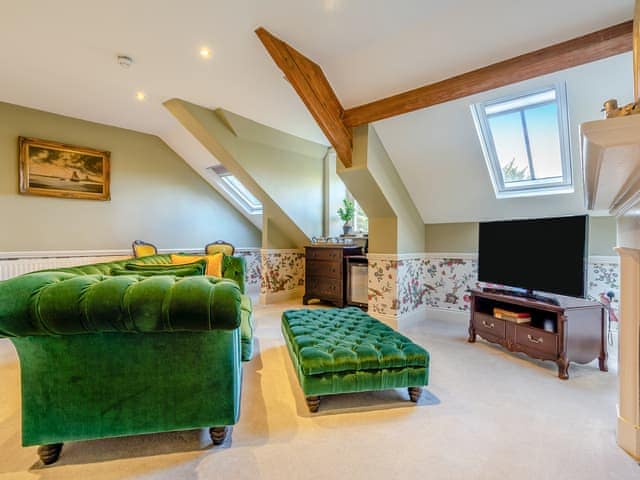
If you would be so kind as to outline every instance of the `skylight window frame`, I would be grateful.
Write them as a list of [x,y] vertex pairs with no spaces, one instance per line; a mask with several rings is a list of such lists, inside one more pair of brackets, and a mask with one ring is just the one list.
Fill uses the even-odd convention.
[[[230,172],[220,165],[218,165],[206,168],[214,175],[216,183],[249,215],[261,215],[263,212],[263,206],[258,199],[253,196],[239,180]],[[231,179],[233,179],[241,185],[244,189],[238,188]],[[254,203],[246,194],[247,193],[257,200]]]
[[[556,83],[551,85],[525,91],[509,96],[472,104],[470,107],[495,194],[497,199],[568,193],[574,192],[568,107],[565,83]],[[557,106],[558,135],[559,133],[562,177],[557,177],[526,180],[515,182],[505,182],[496,149],[492,131],[489,122],[489,116],[499,114],[503,114],[510,111],[524,111],[526,107],[513,108],[487,115],[486,110],[493,106],[513,102],[519,99],[542,94],[551,90],[555,90],[555,100],[530,104],[537,106],[555,102]],[[532,160],[527,137],[525,141],[528,152],[529,167],[531,168]]]

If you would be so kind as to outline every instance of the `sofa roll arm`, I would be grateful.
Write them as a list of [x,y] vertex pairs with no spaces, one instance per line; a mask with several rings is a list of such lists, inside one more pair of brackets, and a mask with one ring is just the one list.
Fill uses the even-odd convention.
[[240,327],[240,317],[241,296],[239,287],[233,282],[211,277],[185,277],[165,276],[145,277],[137,275],[111,277],[103,275],[78,275],[56,272],[39,272],[0,282],[0,336],[67,335],[89,333],[128,332],[138,333],[151,332],[230,330]]

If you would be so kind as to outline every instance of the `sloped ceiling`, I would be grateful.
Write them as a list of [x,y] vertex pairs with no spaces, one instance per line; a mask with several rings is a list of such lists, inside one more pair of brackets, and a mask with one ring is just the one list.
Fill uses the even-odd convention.
[[[264,124],[313,141],[327,143],[311,116],[264,50],[253,32],[261,24],[321,65],[345,108],[450,76],[630,19],[634,0],[543,0],[524,2],[509,0],[404,0],[398,3],[387,0],[186,0],[179,1],[115,0],[97,2],[82,0],[3,0],[0,18],[0,100],[39,109],[169,137],[176,124],[161,103],[176,96],[211,109],[223,108]],[[417,124],[399,128],[416,134],[403,137],[404,148],[383,123],[376,128],[405,179],[408,170],[419,163],[412,158],[433,158],[442,154],[442,144],[426,142],[419,115],[432,116],[431,110],[416,113]],[[461,196],[478,197],[491,193],[480,181],[469,190],[454,182],[441,190],[440,204],[448,205]],[[473,129],[459,127],[465,122],[452,111],[440,119],[451,118],[447,131],[461,130],[458,143],[470,143]],[[433,215],[413,186],[412,192],[425,220],[445,219],[446,215]],[[115,59],[117,53],[133,56],[135,64],[127,71],[118,66]],[[473,155],[461,154],[455,169],[473,171]],[[206,61],[197,56],[202,44],[213,48],[213,58]],[[148,95],[145,102],[135,101],[134,94],[140,89]],[[437,171],[419,170],[414,177],[435,176]],[[442,179],[454,176],[439,165]],[[491,212],[477,210],[472,216],[488,216]],[[594,94],[595,104],[603,99]],[[202,153],[194,148],[195,158]]]
[[[618,98],[623,105],[633,100],[632,55],[629,53],[560,72],[378,122],[374,126],[384,144],[425,223],[442,223],[580,214],[586,212],[582,179],[582,168],[580,158],[579,123],[602,118],[601,108],[604,101],[611,98]],[[565,82],[567,91],[570,125],[574,193],[522,198],[496,199],[474,124],[470,109],[471,104],[557,83]]]

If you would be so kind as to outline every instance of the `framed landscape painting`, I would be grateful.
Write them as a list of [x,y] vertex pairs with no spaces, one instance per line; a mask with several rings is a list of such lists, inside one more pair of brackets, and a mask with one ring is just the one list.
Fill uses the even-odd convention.
[[24,137],[19,138],[20,193],[26,194],[72,198],[102,200],[110,200],[110,152],[63,144],[56,142]]

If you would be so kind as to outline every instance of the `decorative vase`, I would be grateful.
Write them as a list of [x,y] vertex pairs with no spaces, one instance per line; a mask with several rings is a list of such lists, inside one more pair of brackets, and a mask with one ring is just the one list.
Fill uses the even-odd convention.
[[352,225],[348,222],[343,225],[343,234],[345,235],[349,235],[352,231]]

